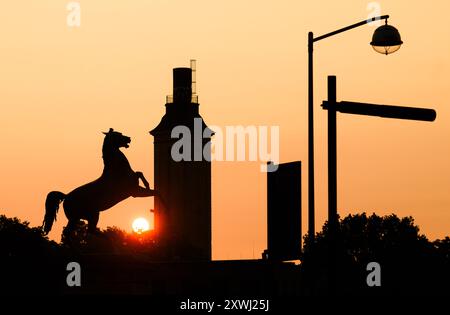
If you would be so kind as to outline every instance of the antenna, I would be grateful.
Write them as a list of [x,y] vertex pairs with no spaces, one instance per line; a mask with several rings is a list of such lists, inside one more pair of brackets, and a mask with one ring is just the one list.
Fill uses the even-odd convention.
[[192,86],[191,84],[192,91],[192,95],[195,95],[196,93],[196,61],[195,59],[191,59],[190,62],[190,67],[192,71]]

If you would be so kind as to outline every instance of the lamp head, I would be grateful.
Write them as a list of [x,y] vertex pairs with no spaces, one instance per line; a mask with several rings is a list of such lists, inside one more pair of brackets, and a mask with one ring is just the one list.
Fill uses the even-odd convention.
[[379,53],[387,55],[395,52],[400,49],[403,42],[400,35],[398,31],[394,26],[388,25],[386,20],[386,24],[377,28],[374,33],[370,44],[372,45],[373,49]]

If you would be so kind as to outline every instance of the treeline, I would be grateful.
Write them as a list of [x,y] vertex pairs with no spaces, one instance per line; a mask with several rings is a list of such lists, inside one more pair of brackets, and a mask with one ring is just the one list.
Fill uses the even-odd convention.
[[[299,295],[321,295],[326,294],[351,295],[450,295],[450,238],[431,241],[420,232],[412,217],[399,218],[395,215],[381,216],[362,213],[340,219],[334,240],[330,239],[328,223],[316,235],[313,244],[306,235],[299,270],[295,275],[300,277]],[[68,238],[63,232],[61,243],[49,240],[39,227],[30,227],[28,222],[0,215],[0,292],[14,294],[57,294],[64,291],[67,261],[79,261],[81,256],[97,255],[104,257],[132,257],[143,261],[163,261],[170,250],[157,244],[151,232],[141,234],[129,233],[115,227],[109,227],[93,235],[87,233],[87,225],[81,222],[75,233]],[[367,279],[370,274],[369,263],[375,263],[379,266],[380,286],[370,286]],[[334,275],[334,286],[330,286],[330,274]],[[334,256],[330,258],[330,248],[334,248]]]

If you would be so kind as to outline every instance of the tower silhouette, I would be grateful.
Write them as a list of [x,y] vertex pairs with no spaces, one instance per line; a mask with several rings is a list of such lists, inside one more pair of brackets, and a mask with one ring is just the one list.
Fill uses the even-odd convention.
[[[192,88],[194,69],[188,68],[174,68],[173,73],[173,96],[168,96],[165,104],[166,112],[161,121],[150,133],[154,138],[154,163],[155,189],[157,193],[155,200],[155,230],[163,247],[167,249],[170,258],[175,259],[198,260],[211,260],[211,183],[210,140],[212,133],[203,120],[199,113],[199,107],[197,95],[193,94]],[[178,161],[172,155],[172,146],[181,139],[171,137],[173,129],[180,126],[185,130],[189,130],[190,153],[188,157]]]

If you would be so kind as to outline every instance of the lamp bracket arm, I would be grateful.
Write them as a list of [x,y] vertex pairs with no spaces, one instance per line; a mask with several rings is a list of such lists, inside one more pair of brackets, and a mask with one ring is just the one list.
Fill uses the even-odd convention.
[[378,16],[370,18],[354,24],[348,26],[329,33],[313,38],[313,42],[314,42],[330,37],[349,30],[378,20],[387,20],[389,17],[389,15],[381,15],[383,16]]

